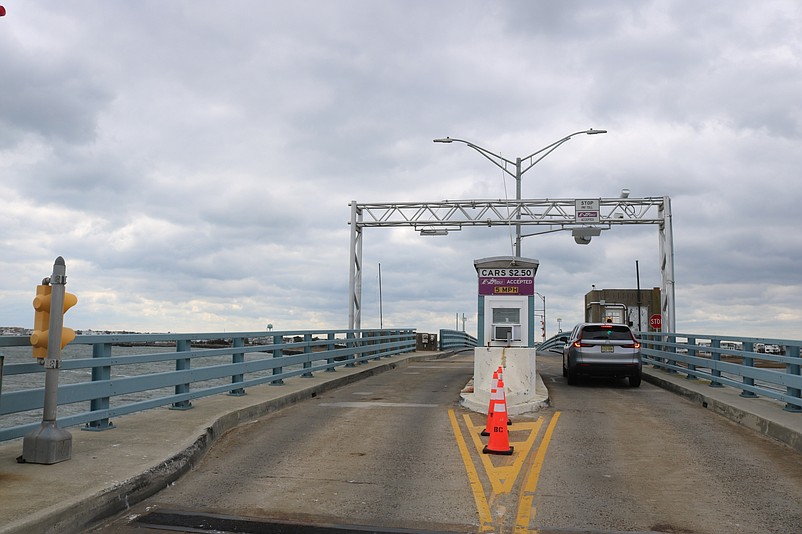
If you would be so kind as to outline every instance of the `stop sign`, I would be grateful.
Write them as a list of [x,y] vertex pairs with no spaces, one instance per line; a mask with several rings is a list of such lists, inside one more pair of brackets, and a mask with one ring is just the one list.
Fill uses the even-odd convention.
[[653,329],[657,331],[661,330],[662,324],[662,315],[660,314],[653,314],[649,319],[649,324]]

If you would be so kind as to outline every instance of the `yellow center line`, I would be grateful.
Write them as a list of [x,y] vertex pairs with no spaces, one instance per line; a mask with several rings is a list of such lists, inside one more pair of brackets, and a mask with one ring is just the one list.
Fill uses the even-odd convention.
[[521,490],[514,532],[516,534],[531,533],[529,526],[530,520],[534,517],[533,508],[533,501],[539,477],[550,441],[561,412],[555,412],[547,428],[536,454],[532,468],[526,481],[524,486]]
[[482,531],[487,532],[494,531],[492,523],[492,517],[485,493],[475,467],[470,457],[469,451],[461,432],[453,409],[449,409],[449,417],[454,433],[467,473],[479,516]]

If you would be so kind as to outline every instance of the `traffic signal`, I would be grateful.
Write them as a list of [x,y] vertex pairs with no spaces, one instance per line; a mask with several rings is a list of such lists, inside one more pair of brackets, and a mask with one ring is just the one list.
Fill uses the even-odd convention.
[[[35,310],[34,326],[30,341],[33,348],[33,357],[42,359],[47,357],[52,293],[52,286],[48,285],[38,285],[36,289],[36,295],[33,301],[33,306]],[[73,329],[62,327],[61,336],[61,349],[74,340],[76,335]],[[77,303],[77,296],[73,294],[65,292],[62,314],[64,313]]]
[[545,339],[546,335],[545,322],[544,320],[541,320],[541,330],[543,339]]

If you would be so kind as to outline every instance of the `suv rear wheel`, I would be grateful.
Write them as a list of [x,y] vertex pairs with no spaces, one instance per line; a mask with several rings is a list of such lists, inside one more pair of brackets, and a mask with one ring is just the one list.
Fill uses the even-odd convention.
[[642,377],[640,373],[636,374],[638,375],[632,375],[628,377],[629,385],[631,387],[639,387],[641,383],[642,379]]

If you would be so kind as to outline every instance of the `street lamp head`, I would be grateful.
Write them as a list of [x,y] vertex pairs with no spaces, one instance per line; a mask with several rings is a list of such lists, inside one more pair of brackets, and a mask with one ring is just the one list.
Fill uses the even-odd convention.
[[599,129],[592,129],[592,128],[585,131],[586,134],[591,135],[599,134],[603,134],[607,133],[607,130]]
[[446,138],[438,138],[433,140],[433,142],[438,143],[452,143],[453,140],[449,137],[444,137]]

